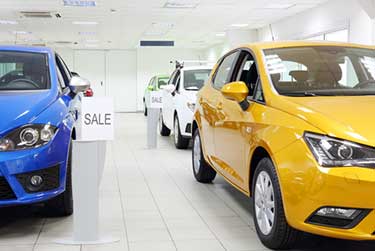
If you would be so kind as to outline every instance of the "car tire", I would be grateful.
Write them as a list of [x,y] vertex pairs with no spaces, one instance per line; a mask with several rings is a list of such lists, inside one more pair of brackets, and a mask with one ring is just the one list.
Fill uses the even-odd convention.
[[159,130],[161,136],[170,136],[171,132],[171,130],[165,126],[163,119],[162,112],[163,111],[160,111],[159,120],[158,124]]
[[192,159],[193,173],[196,180],[201,183],[210,183],[214,180],[216,176],[216,172],[206,161],[203,154],[201,140],[198,128],[194,133],[193,136],[193,142]]
[[272,162],[269,158],[263,158],[258,164],[255,171],[252,185],[253,197],[253,216],[254,222],[258,236],[263,244],[270,249],[280,250],[293,248],[297,241],[300,235],[300,232],[288,225],[285,215],[280,187],[276,170]]
[[147,116],[148,114],[148,110],[145,104],[144,107],[144,116]]
[[181,134],[180,126],[178,116],[176,115],[174,119],[174,143],[177,149],[187,149],[189,145],[190,140],[188,138],[184,138]]
[[69,152],[69,154],[67,163],[66,176],[65,191],[56,197],[50,200],[45,203],[44,208],[45,214],[49,216],[60,217],[69,216],[73,214],[73,203],[72,180],[72,150],[71,145],[72,145],[70,141]]

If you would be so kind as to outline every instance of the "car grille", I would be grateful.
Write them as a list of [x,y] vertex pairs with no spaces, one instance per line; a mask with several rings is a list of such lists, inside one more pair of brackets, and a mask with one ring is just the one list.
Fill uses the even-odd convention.
[[0,177],[0,200],[7,200],[16,199],[16,196],[11,188],[9,184],[5,178],[6,177]]

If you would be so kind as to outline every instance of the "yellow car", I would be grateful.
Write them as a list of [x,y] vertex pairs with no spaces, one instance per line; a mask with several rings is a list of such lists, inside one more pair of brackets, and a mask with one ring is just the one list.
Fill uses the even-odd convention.
[[253,199],[254,221],[258,236],[265,246],[274,249],[291,248],[302,231],[329,237],[356,240],[375,240],[375,52],[374,47],[351,44],[301,41],[297,42],[274,42],[253,44],[236,49],[223,56],[215,67],[209,80],[198,94],[193,124],[193,169],[195,178],[202,183],[212,182],[217,172],[236,188]]

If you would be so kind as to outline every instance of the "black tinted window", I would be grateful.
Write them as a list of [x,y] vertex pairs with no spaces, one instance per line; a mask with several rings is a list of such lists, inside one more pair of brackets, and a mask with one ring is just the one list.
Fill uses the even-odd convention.
[[49,72],[47,64],[47,55],[40,53],[18,52],[4,51],[0,51],[0,91],[9,90],[41,90],[50,88],[50,83]]

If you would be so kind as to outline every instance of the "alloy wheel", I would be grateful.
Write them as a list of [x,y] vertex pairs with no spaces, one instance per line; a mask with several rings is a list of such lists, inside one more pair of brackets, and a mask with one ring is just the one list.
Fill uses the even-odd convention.
[[274,190],[272,182],[267,172],[263,171],[259,173],[256,181],[254,194],[255,212],[256,216],[257,224],[262,234],[266,235],[270,234],[274,225],[275,219],[275,205]]
[[198,173],[199,171],[201,159],[201,150],[200,139],[199,135],[197,135],[194,140],[193,151],[193,166],[195,173]]

